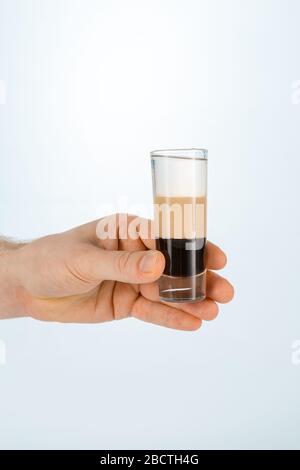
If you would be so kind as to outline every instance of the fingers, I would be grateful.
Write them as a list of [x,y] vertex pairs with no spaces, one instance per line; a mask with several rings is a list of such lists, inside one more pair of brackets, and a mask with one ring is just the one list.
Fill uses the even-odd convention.
[[217,316],[219,312],[219,308],[215,301],[209,298],[206,298],[206,299],[200,302],[190,303],[184,304],[183,310],[196,317],[206,321],[210,321],[214,320]]
[[159,278],[163,272],[165,263],[163,255],[160,252],[152,250],[134,251],[114,251],[106,250],[93,246],[88,246],[88,248],[81,251],[72,262],[72,270],[76,277],[90,282],[93,281],[112,280],[130,283],[144,283],[151,282]]
[[[102,242],[106,249],[116,250],[118,245],[118,239],[121,234],[122,237],[120,241],[122,248],[128,251],[133,251],[142,249],[143,244],[147,248],[151,250],[155,250],[155,245],[153,221],[136,216],[125,214],[115,214],[89,223],[77,228],[84,236],[95,241],[101,239],[103,235],[108,236]],[[216,245],[208,241],[206,245],[206,264],[208,269],[218,270],[224,268],[227,260],[224,252]]]
[[207,296],[220,303],[226,303],[231,301],[234,295],[234,289],[232,285],[224,278],[216,273],[211,271],[207,271]]
[[227,258],[224,252],[216,245],[211,242],[208,241],[206,245],[206,261],[207,269],[219,270],[220,269],[224,268],[227,262]]
[[160,303],[148,300],[141,296],[139,296],[133,307],[132,314],[135,318],[158,325],[179,330],[192,331],[199,329],[201,325],[201,319],[198,318],[176,308]]

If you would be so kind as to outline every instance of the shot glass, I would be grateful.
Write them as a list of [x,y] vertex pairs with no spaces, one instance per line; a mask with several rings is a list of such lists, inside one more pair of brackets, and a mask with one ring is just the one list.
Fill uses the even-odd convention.
[[156,249],[162,252],[165,258],[165,270],[158,282],[160,299],[169,302],[192,302],[202,300],[206,297],[206,268],[205,264],[207,193],[207,149],[179,149],[177,150],[159,150],[150,152],[151,158],[154,207],[154,232],[156,244]]

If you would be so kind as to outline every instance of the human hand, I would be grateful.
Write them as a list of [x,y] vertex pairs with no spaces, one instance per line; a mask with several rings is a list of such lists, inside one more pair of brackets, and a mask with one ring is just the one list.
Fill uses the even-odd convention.
[[[126,318],[130,316],[159,325],[181,330],[194,330],[200,327],[202,320],[213,320],[218,314],[218,304],[230,301],[233,296],[233,288],[229,282],[212,271],[223,268],[226,263],[226,256],[216,245],[207,242],[207,297],[204,301],[193,303],[168,304],[160,301],[156,281],[164,271],[164,256],[159,252],[154,250],[156,241],[150,237],[126,238],[120,237],[120,231],[124,229],[118,216],[109,216],[114,225],[115,238],[111,239],[100,239],[97,230],[99,220],[92,222],[66,232],[44,237],[10,251],[6,254],[7,274],[14,284],[14,294],[18,304],[19,311],[18,315],[29,316],[40,320],[61,322],[94,323]],[[134,216],[128,216],[128,221],[132,220]]]

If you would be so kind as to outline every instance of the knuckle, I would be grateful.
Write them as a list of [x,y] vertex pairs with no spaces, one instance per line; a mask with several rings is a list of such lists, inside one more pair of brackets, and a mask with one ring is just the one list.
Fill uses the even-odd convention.
[[129,270],[132,258],[132,253],[130,252],[126,252],[124,251],[118,256],[116,260],[117,266],[117,270],[120,274],[124,274],[125,273]]

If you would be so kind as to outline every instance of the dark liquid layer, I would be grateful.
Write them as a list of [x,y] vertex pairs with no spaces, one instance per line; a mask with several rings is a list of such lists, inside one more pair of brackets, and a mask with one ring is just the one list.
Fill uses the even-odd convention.
[[158,238],[156,241],[156,249],[162,252],[165,256],[166,264],[164,274],[171,276],[193,276],[202,273],[205,269],[205,248],[206,240],[205,238],[191,239],[170,239]]

